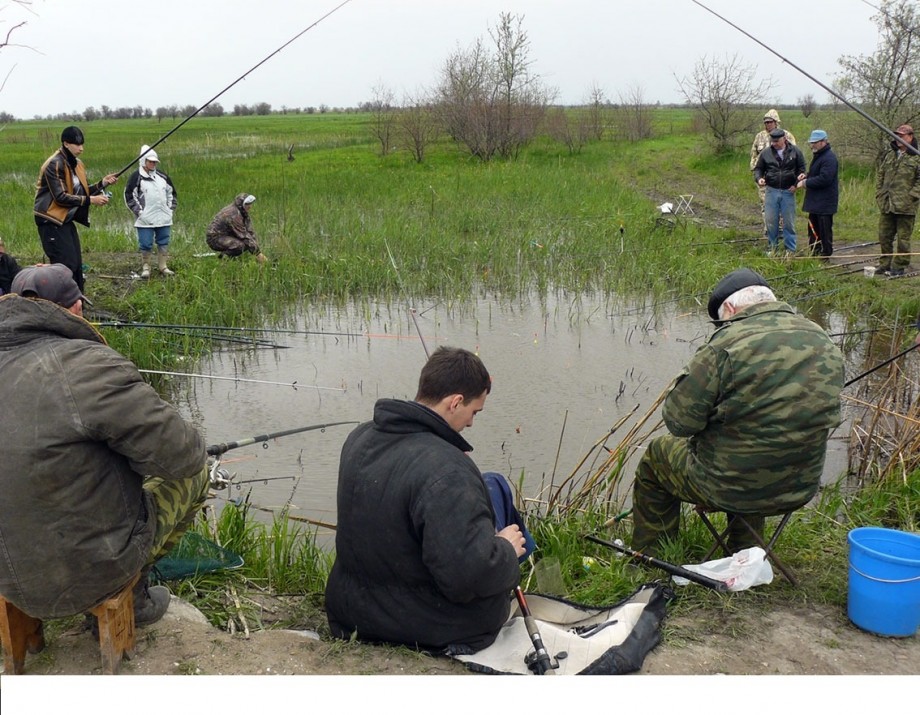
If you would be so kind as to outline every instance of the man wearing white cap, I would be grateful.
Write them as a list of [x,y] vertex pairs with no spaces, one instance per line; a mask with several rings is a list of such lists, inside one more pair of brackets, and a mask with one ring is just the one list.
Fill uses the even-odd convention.
[[211,222],[207,230],[207,245],[221,257],[225,256],[234,258],[240,256],[244,252],[252,253],[258,262],[263,263],[267,258],[261,251],[253,229],[250,212],[256,197],[250,194],[242,193],[237,195],[233,203],[220,210]]
[[169,176],[158,169],[159,161],[156,151],[145,145],[141,147],[139,167],[130,177],[124,190],[124,201],[135,217],[135,226],[142,258],[141,278],[150,278],[150,261],[155,240],[158,254],[158,270],[164,277],[175,273],[167,267],[168,251],[173,220],[173,213],[177,205],[177,192]]
[[798,188],[805,188],[803,211],[808,212],[808,231],[809,247],[813,255],[827,258],[833,254],[833,216],[837,212],[839,199],[838,160],[828,141],[827,132],[816,128],[809,137],[808,142],[813,154],[811,163],[807,172],[799,175]]

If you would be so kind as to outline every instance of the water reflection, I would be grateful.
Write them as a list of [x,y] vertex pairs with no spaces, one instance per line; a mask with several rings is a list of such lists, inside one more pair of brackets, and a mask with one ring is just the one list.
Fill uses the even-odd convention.
[[[702,311],[687,314],[671,311],[654,318],[647,312],[613,308],[603,299],[555,297],[509,304],[487,296],[470,305],[419,305],[416,313],[421,339],[404,307],[379,305],[331,306],[296,317],[296,330],[360,335],[272,335],[273,342],[287,344],[288,350],[219,351],[194,370],[198,373],[297,384],[297,388],[252,383],[196,380],[185,385],[178,404],[203,428],[209,445],[316,423],[368,420],[379,397],[413,399],[419,372],[428,352],[438,345],[462,346],[481,355],[495,384],[483,411],[464,435],[475,448],[472,456],[482,470],[499,470],[521,485],[525,497],[540,497],[543,486],[558,484],[571,473],[594,443],[626,414],[635,413],[608,443],[615,444],[637,418],[645,415],[661,393],[713,329]],[[291,504],[291,515],[335,524],[335,497],[339,450],[351,426],[309,432],[227,452],[225,462],[239,480],[256,480],[221,494],[236,499],[251,489],[251,503],[270,510]],[[824,481],[837,477],[846,467],[845,441],[832,441]]]

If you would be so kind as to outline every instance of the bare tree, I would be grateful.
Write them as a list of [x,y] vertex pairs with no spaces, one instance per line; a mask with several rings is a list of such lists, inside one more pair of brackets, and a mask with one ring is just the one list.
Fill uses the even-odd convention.
[[639,84],[632,84],[626,91],[619,93],[619,102],[616,109],[616,122],[619,136],[630,141],[637,141],[652,137],[652,113],[651,106],[646,102],[643,89]]
[[813,94],[809,94],[799,97],[797,104],[798,103],[804,117],[807,118],[815,111],[817,104]]
[[[12,25],[0,36],[0,51],[13,48],[35,49],[25,45],[21,45],[13,42],[13,35],[27,25],[27,21],[23,20],[14,20]],[[34,15],[35,15],[31,8],[32,3],[31,0],[12,0],[14,5]],[[11,75],[15,69],[15,64],[0,75],[0,91],[1,93]],[[0,8],[0,12],[6,11],[9,7],[5,5]]]
[[605,94],[604,90],[594,83],[589,90],[586,104],[585,121],[588,134],[591,139],[595,141],[601,141],[607,128],[610,105]]
[[757,81],[755,65],[743,65],[737,54],[720,60],[704,56],[699,59],[689,75],[682,77],[675,76],[679,90],[689,105],[693,106],[709,130],[714,147],[717,153],[730,151],[740,144],[740,137],[749,135],[755,127],[746,106],[763,104],[773,85],[772,79]]
[[577,154],[581,152],[588,139],[589,131],[589,125],[582,116],[573,116],[561,106],[547,110],[545,121],[547,132],[551,138],[565,145],[571,155]]
[[429,145],[436,140],[439,133],[439,127],[431,100],[420,91],[416,97],[406,97],[402,107],[397,116],[398,130],[410,152],[417,163],[422,163]]
[[372,99],[367,105],[372,115],[371,122],[371,132],[380,145],[381,156],[386,156],[391,152],[396,126],[396,109],[393,91],[380,82],[372,88]]
[[552,94],[544,87],[539,77],[531,71],[530,41],[523,27],[523,18],[502,12],[497,26],[489,31],[492,43],[489,47],[480,37],[466,50],[458,49],[446,59],[436,93],[438,114],[448,134],[475,156],[486,161],[497,155],[506,158],[513,157],[534,138]]
[[[920,36],[918,32],[920,13],[914,3],[907,0],[884,0],[877,14],[872,17],[878,29],[879,38],[877,49],[873,54],[856,56],[846,55],[837,59],[842,71],[837,77],[837,87],[842,94],[880,122],[891,128],[906,123],[915,124],[920,118]],[[889,137],[872,124],[859,122],[844,128],[842,138],[853,153],[864,153],[879,162],[887,149]]]

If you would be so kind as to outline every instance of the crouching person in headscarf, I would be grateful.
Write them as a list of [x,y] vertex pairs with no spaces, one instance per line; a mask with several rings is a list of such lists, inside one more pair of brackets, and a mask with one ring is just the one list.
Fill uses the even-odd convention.
[[66,617],[86,612],[124,588],[140,571],[141,577],[134,589],[135,625],[144,626],[159,620],[169,607],[170,594],[166,586],[149,586],[147,575],[155,561],[172,549],[192,522],[207,496],[206,446],[199,432],[145,382],[133,364],[107,345],[96,329],[82,318],[82,295],[67,266],[56,264],[25,267],[14,278],[11,294],[0,297],[0,371],[6,378],[0,382],[0,431],[3,435],[3,458],[0,462],[0,554],[0,594],[25,613],[40,619]]
[[262,252],[257,241],[250,214],[251,209],[256,199],[253,195],[242,193],[237,195],[233,203],[220,210],[213,219],[207,229],[207,245],[221,257],[238,257],[244,252],[252,253],[258,262],[263,263],[267,258]]

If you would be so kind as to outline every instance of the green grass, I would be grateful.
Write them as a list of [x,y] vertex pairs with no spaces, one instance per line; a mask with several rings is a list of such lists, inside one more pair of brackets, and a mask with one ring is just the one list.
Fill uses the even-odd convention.
[[[608,141],[588,143],[579,154],[541,137],[515,161],[483,163],[470,159],[444,138],[431,148],[423,165],[401,150],[381,158],[369,130],[369,116],[360,114],[195,118],[157,148],[163,169],[172,176],[180,196],[172,247],[174,279],[123,280],[139,266],[131,217],[121,198],[127,175],[116,185],[113,203],[91,211],[92,227],[80,229],[88,271],[87,290],[97,307],[126,319],[149,323],[244,326],[278,323],[294,303],[309,308],[340,302],[399,301],[411,296],[462,302],[484,291],[515,297],[558,290],[644,304],[650,312],[664,305],[695,311],[722,275],[744,264],[764,273],[783,299],[794,300],[801,310],[833,310],[851,326],[904,324],[917,316],[920,298],[912,281],[867,281],[859,275],[844,276],[809,257],[783,261],[764,258],[757,193],[748,170],[748,146],[715,157],[686,110],[655,110],[655,137],[641,142]],[[314,533],[297,527],[281,513],[272,524],[256,523],[243,508],[224,508],[216,529],[200,527],[247,560],[243,570],[186,580],[179,588],[220,624],[258,619],[242,593],[250,590],[305,594],[302,621],[317,627],[329,555],[316,549]],[[745,598],[759,607],[775,599],[842,603],[846,529],[870,522],[917,530],[918,476],[913,474],[871,481],[855,494],[829,490],[820,506],[804,511],[788,529],[779,547],[805,586],[795,591],[782,581]],[[557,559],[570,598],[599,603],[617,600],[657,573],[633,569],[583,539],[620,506],[592,498],[578,508],[531,515],[542,558]],[[9,251],[24,265],[42,259],[31,211],[35,180],[40,163],[57,148],[61,125],[24,121],[4,127],[0,191],[6,199],[2,233]],[[142,143],[151,144],[175,124],[150,120],[102,120],[82,125],[87,141],[84,156],[91,182],[132,162]],[[271,264],[195,257],[207,251],[203,233],[213,214],[241,191],[256,194],[253,222]],[[841,208],[834,222],[838,247],[875,239],[874,171],[851,160],[841,151]],[[207,339],[142,330],[102,329],[109,342],[143,368],[168,370],[209,350]],[[813,126],[823,126],[831,135],[854,115],[836,111],[805,118],[787,110],[783,124],[803,140]],[[663,555],[681,564],[703,555],[705,533],[694,525]],[[735,609],[741,598],[686,588],[679,608]],[[662,222],[656,205],[692,193],[696,216]],[[628,534],[628,519],[607,534]],[[599,565],[585,571],[583,557],[592,556]],[[800,245],[806,245],[804,219],[799,219]]]

